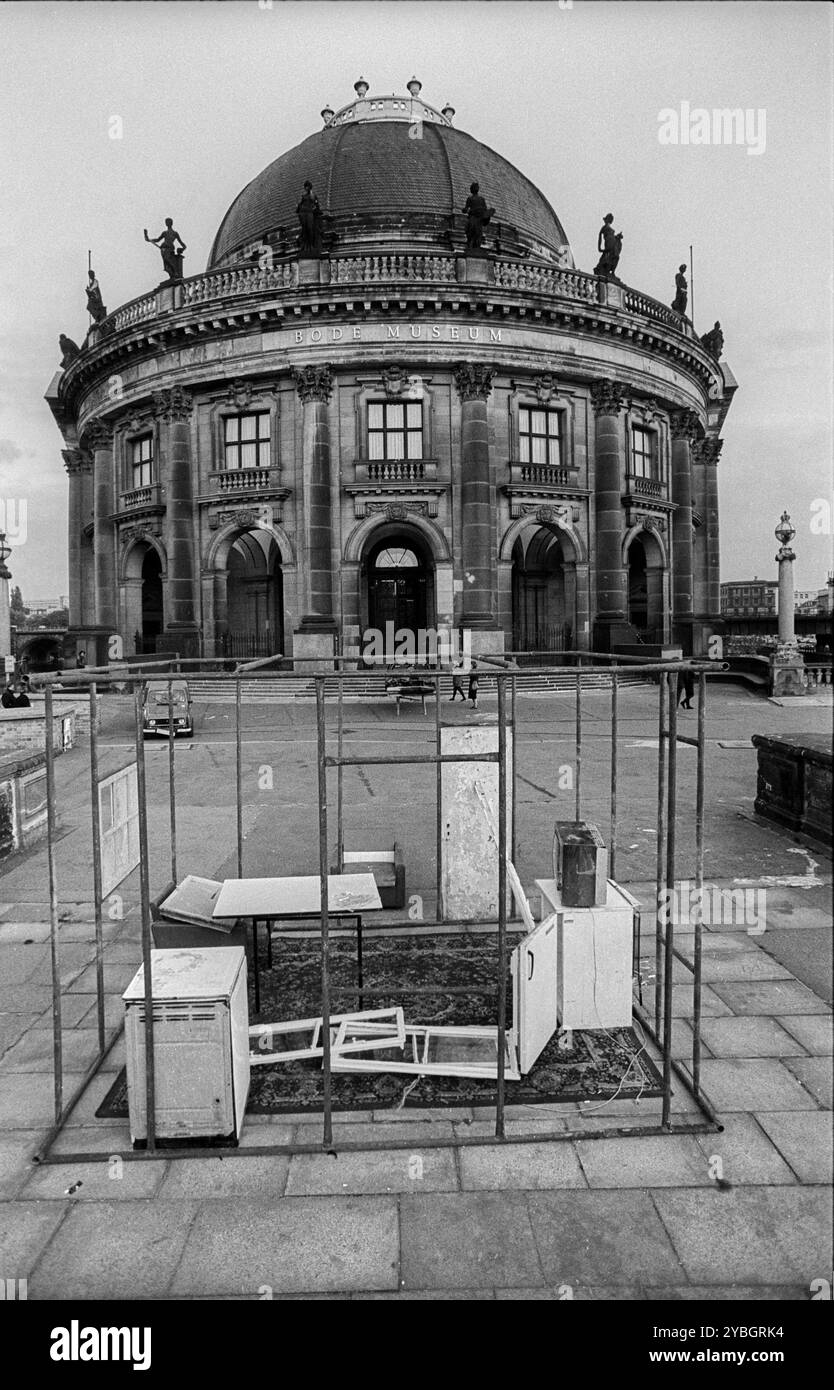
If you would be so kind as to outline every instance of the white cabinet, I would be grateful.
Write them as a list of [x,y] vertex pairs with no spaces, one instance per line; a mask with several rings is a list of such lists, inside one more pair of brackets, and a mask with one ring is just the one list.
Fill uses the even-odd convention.
[[[237,1140],[241,1132],[250,1079],[246,958],[241,947],[204,949],[152,950],[156,1138],[224,1137]],[[124,995],[130,1130],[133,1141],[147,1138],[145,1075],[145,1025],[144,970],[141,966]]]
[[557,995],[559,1022],[563,1029],[599,1029],[631,1026],[632,1016],[633,921],[636,904],[632,896],[612,881],[607,881],[606,904],[591,908],[564,907],[555,880],[537,880],[536,885],[541,894],[543,913],[556,912],[558,920]]

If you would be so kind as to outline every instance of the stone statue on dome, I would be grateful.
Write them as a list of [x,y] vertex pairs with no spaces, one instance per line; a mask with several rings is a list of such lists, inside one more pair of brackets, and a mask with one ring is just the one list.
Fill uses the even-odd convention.
[[484,238],[484,228],[490,221],[495,212],[495,208],[489,208],[479,190],[479,184],[475,182],[470,185],[470,194],[463,208],[463,212],[467,215],[466,236],[466,253],[478,252],[482,249]]
[[680,314],[681,316],[685,316],[688,302],[688,285],[685,274],[686,268],[686,263],[679,265],[679,270],[675,278],[676,294],[671,306],[673,310]]
[[62,354],[61,369],[64,370],[80,355],[80,348],[74,341],[64,334],[59,334],[59,345]]
[[172,218],[166,218],[164,231],[154,238],[150,238],[146,229],[144,229],[144,239],[151,244],[158,246],[161,251],[163,266],[170,281],[182,280],[183,276],[182,253],[187,249],[179,234],[173,227]]
[[593,274],[609,277],[614,277],[621,253],[623,237],[623,233],[615,233],[613,229],[613,214],[605,214],[603,224],[598,235],[598,250],[601,254],[600,259]]
[[713,329],[701,336],[701,342],[706,349],[716,360],[720,359],[723,350],[724,340],[724,336],[719,322],[717,320]]
[[103,303],[101,291],[94,270],[90,269],[88,273],[88,284],[86,288],[87,305],[88,311],[96,324],[100,323],[107,315],[107,310]]
[[296,208],[299,221],[299,240],[298,251],[300,257],[314,259],[322,256],[322,212],[318,198],[314,193],[312,183],[305,180],[302,196]]

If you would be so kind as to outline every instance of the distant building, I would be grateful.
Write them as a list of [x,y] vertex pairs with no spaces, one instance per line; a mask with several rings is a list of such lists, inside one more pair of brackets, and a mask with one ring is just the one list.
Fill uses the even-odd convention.
[[721,583],[721,613],[724,618],[745,617],[767,618],[778,616],[778,582],[774,580],[760,580],[756,576],[752,579]]

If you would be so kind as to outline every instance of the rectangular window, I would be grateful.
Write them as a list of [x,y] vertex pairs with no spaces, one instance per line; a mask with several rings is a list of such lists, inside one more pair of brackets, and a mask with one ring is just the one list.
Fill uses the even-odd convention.
[[423,418],[421,401],[393,402],[369,402],[368,409],[368,455],[370,460],[423,459]]
[[659,478],[657,440],[656,432],[635,425],[632,430],[632,474],[637,477],[658,480]]
[[522,406],[519,411],[519,455],[521,463],[539,465],[561,465],[562,457],[561,430],[561,411],[535,408]]
[[152,483],[153,467],[153,438],[150,434],[131,442],[131,466],[132,486],[133,490],[148,486]]
[[224,418],[224,468],[230,470],[256,468],[268,468],[270,464],[270,417],[268,411],[228,416]]

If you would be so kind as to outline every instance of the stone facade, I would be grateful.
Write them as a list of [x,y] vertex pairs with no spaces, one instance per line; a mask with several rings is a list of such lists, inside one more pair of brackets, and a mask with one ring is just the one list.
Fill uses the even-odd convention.
[[[684,318],[622,284],[576,271],[566,260],[554,214],[554,251],[511,258],[488,244],[476,277],[451,232],[423,228],[417,251],[386,227],[365,226],[362,255],[343,238],[322,260],[297,261],[288,230],[275,235],[285,255],[256,266],[232,262],[143,296],[91,329],[80,357],[54,380],[47,397],[64,438],[69,495],[71,625],[106,638],[120,634],[125,654],[152,649],[207,656],[284,654],[297,659],[350,648],[355,633],[391,620],[399,627],[468,627],[474,652],[563,646],[599,650],[644,639],[701,651],[719,622],[717,428],[730,402],[725,375]],[[652,462],[635,462],[638,435]]]

